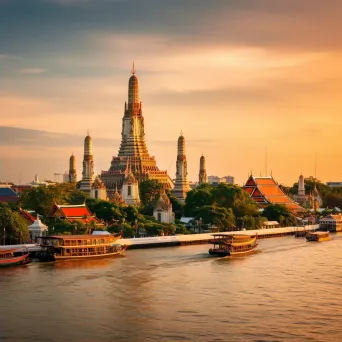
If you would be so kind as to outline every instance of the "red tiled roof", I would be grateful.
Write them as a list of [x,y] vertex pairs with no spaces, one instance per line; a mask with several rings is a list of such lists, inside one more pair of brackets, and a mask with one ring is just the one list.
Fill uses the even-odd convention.
[[100,221],[91,213],[85,204],[81,205],[58,205],[56,204],[53,208],[52,216],[55,216],[56,211],[60,211],[62,217],[66,218],[69,222],[73,222],[77,221],[85,223],[89,223],[93,221],[94,222],[100,225],[101,225]]
[[37,219],[35,217],[25,210],[21,209],[20,210],[20,214],[21,214],[27,219],[33,223],[35,223],[33,222]]
[[87,206],[81,207],[67,207],[59,206],[59,207],[61,211],[65,216],[66,217],[82,217],[86,215],[87,216],[92,216],[92,215],[86,207]]
[[289,209],[296,212],[303,211],[303,208],[296,203],[285,194],[279,187],[275,181],[272,177],[256,177],[250,176],[243,189],[250,194],[251,198],[258,202],[263,207],[270,203],[275,204],[283,204]]
[[88,217],[87,219],[83,218],[69,218],[71,217],[67,218],[68,221],[72,223],[73,222],[77,222],[75,221],[81,222],[85,224],[92,222],[92,221],[96,223],[100,223],[100,222],[97,218],[93,217]]
[[256,185],[260,186],[258,185],[272,185],[276,184],[276,183],[273,178],[262,178],[264,177],[259,178],[255,177],[254,180],[256,184]]

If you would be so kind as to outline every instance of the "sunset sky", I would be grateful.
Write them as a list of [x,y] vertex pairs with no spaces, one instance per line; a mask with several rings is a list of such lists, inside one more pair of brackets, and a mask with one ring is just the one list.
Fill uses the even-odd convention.
[[155,155],[159,168],[175,176],[177,140],[181,130],[186,138],[189,179],[197,182],[200,155],[205,154],[208,175],[233,175],[239,185],[246,181],[249,173],[265,175],[265,153],[267,149],[267,171],[280,183],[292,185],[302,172],[305,176],[314,175],[316,158],[316,175],[323,181],[342,181],[342,20],[342,2],[334,0],[128,0],[0,0],[0,180],[25,183],[33,180],[35,172],[42,179],[55,179],[54,173],[64,173],[71,153],[76,155],[78,179],[81,178],[84,138],[88,129],[92,137],[96,173],[109,169],[111,159],[118,151],[121,135],[122,119],[131,67],[134,60],[139,80],[147,143],[150,154]]

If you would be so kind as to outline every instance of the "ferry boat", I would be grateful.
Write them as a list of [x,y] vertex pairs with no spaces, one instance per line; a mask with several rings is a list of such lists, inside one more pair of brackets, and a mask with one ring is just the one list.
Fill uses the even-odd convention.
[[104,235],[100,235],[60,235],[41,237],[40,247],[41,246],[40,260],[45,261],[55,261],[62,260],[99,258],[115,256],[121,254],[126,250],[127,246],[122,246],[114,242],[121,238],[121,234],[117,235],[108,234]]
[[331,239],[330,233],[329,232],[325,232],[319,231],[317,232],[308,232],[306,236],[306,240],[312,242],[310,241],[319,242],[327,241]]
[[253,237],[248,235],[240,235],[238,234],[234,235],[230,235],[223,233],[217,233],[213,234],[214,238],[211,242],[215,246],[209,249],[209,254],[212,255],[221,257],[232,256],[242,256],[250,253],[254,251],[258,245],[257,239],[257,235]]
[[29,252],[18,249],[7,249],[5,250],[0,250],[0,267],[12,266],[19,265],[23,265],[28,263],[31,261],[29,257]]

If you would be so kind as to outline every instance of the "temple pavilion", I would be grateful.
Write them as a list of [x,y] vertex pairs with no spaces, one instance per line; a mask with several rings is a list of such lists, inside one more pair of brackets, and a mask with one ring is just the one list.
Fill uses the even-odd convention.
[[301,206],[288,197],[280,188],[277,183],[272,176],[264,177],[255,177],[251,175],[243,188],[245,191],[249,193],[250,197],[254,200],[263,208],[267,207],[270,204],[276,204],[285,205],[291,212],[296,213],[302,212],[305,210]]
[[103,223],[98,219],[94,216],[84,202],[84,204],[78,205],[61,205],[55,204],[53,207],[51,217],[57,217],[61,219],[65,219],[71,223],[80,222],[86,225],[93,222],[98,226],[103,226]]

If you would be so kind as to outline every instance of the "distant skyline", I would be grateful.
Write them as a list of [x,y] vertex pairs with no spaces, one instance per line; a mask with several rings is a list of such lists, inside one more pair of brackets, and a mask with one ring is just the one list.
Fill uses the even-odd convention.
[[306,177],[315,175],[315,158],[317,178],[323,181],[342,181],[341,141],[342,83],[342,24],[340,19],[342,4],[337,1],[304,0],[300,1],[248,0],[182,0],[167,1],[159,0],[0,0],[0,180],[25,183],[33,180],[35,172],[42,179],[54,179],[54,173],[62,173],[67,169],[71,152],[76,156],[78,180],[81,176],[84,138],[88,129],[92,137],[95,168],[97,173],[109,168],[112,156],[117,154],[121,138],[122,119],[131,67],[134,60],[139,81],[147,144],[150,154],[155,156],[159,168],[175,176],[178,136],[182,130],[186,139],[189,180],[198,181],[199,161],[202,152],[206,158],[207,174],[221,176],[232,175],[240,185],[246,181],[249,173],[265,175],[265,152],[267,148],[267,169],[280,184],[292,185],[301,173]]

